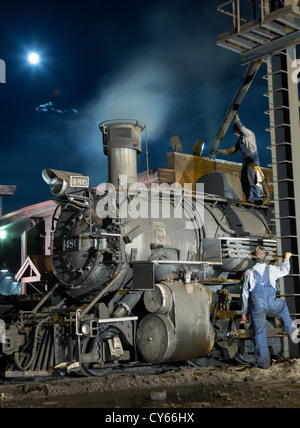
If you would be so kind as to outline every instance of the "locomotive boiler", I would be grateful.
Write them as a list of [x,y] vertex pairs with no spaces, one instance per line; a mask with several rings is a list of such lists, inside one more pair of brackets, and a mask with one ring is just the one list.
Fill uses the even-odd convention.
[[[3,316],[6,326],[5,339],[1,345],[1,367],[5,376],[46,375],[64,371],[78,371],[90,376],[99,376],[115,368],[131,367],[136,365],[186,361],[197,366],[230,358],[246,363],[252,361],[254,350],[250,325],[241,321],[241,278],[244,271],[253,265],[249,254],[259,245],[264,246],[271,260],[276,261],[276,242],[268,224],[271,207],[256,207],[242,202],[239,178],[228,174],[209,174],[198,181],[196,191],[187,186],[159,184],[146,185],[137,181],[137,156],[141,151],[141,141],[145,126],[141,121],[117,120],[100,123],[104,152],[108,156],[109,182],[95,188],[89,188],[88,178],[80,174],[49,169],[43,170],[43,178],[49,185],[57,206],[53,216],[51,246],[51,260],[57,284],[37,305],[25,311],[13,311]],[[282,350],[282,330],[274,317],[269,322],[268,339],[273,355],[279,355]]]

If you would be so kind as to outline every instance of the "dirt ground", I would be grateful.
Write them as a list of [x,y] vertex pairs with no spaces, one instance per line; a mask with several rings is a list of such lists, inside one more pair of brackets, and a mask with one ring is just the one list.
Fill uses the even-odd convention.
[[142,375],[134,374],[110,374],[100,378],[68,377],[61,380],[27,383],[15,385],[0,385],[0,408],[62,408],[145,409],[149,408],[176,409],[223,408],[300,408],[300,359],[293,359],[272,366],[268,371],[244,366],[214,367],[198,369],[187,366],[183,366],[161,374]]

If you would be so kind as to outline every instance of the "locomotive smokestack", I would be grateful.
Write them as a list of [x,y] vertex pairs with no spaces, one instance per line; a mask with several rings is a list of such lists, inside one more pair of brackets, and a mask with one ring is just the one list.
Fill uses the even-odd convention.
[[146,126],[144,123],[134,120],[114,120],[100,123],[99,128],[103,135],[103,146],[104,154],[108,156],[108,162],[109,182],[113,184],[115,187],[119,187],[119,176],[127,176],[127,184],[129,185],[137,182],[137,155],[141,153],[141,135]]

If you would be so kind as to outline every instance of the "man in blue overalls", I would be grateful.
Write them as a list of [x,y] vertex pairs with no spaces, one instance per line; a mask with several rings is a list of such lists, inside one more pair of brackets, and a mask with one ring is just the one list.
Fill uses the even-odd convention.
[[249,203],[253,203],[257,205],[262,205],[263,202],[261,196],[261,188],[257,179],[257,174],[261,175],[260,164],[255,134],[244,126],[240,120],[238,115],[236,115],[233,131],[238,138],[238,140],[234,146],[228,149],[218,150],[214,153],[225,155],[232,155],[240,151],[241,151],[243,159],[243,164],[241,174],[241,180],[243,191],[245,194],[246,198]]
[[289,274],[290,270],[290,261],[291,253],[286,253],[284,262],[281,267],[267,265],[265,261],[268,255],[262,247],[257,247],[256,252],[250,256],[257,262],[254,266],[246,271],[243,277],[243,286],[242,299],[243,303],[242,312],[242,317],[244,321],[248,322],[248,312],[250,312],[253,326],[253,335],[255,343],[255,354],[258,367],[265,369],[269,368],[271,363],[269,350],[268,348],[266,334],[266,321],[268,315],[278,314],[283,322],[285,330],[288,335],[292,334],[295,328],[286,303],[283,299],[276,297],[276,280]]

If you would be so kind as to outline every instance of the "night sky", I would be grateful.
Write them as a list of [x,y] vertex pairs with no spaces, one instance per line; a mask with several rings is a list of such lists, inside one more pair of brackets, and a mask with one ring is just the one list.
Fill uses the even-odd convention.
[[[204,156],[208,156],[208,152],[245,70],[240,64],[239,55],[216,46],[219,35],[229,30],[231,25],[230,18],[216,11],[221,0],[140,0],[116,1],[89,0],[73,2],[68,0],[36,1],[20,1],[12,0],[1,3],[0,30],[0,58],[6,62],[6,83],[0,85],[0,135],[1,155],[0,184],[13,184],[18,186],[15,196],[4,200],[4,214],[51,198],[51,192],[41,176],[43,168],[61,169],[89,175],[91,187],[107,181],[107,160],[102,151],[102,137],[97,125],[104,120],[123,118],[137,119],[146,123],[149,148],[150,169],[167,167],[166,153],[172,151],[170,137],[177,135],[181,138],[184,153],[191,153],[196,139],[205,140]],[[270,152],[264,148],[269,145],[269,134],[264,130],[270,125],[264,111],[268,109],[267,100],[263,95],[267,90],[267,83],[261,78],[266,72],[265,65],[257,77],[240,110],[240,116],[245,125],[256,133],[263,167],[270,163]],[[35,67],[27,62],[27,54],[32,51],[38,52],[41,60]],[[230,130],[221,147],[231,147],[236,141]],[[139,158],[139,171],[146,170],[145,149]],[[244,0],[244,13],[249,16],[251,1]],[[241,161],[239,154],[227,160]]]

